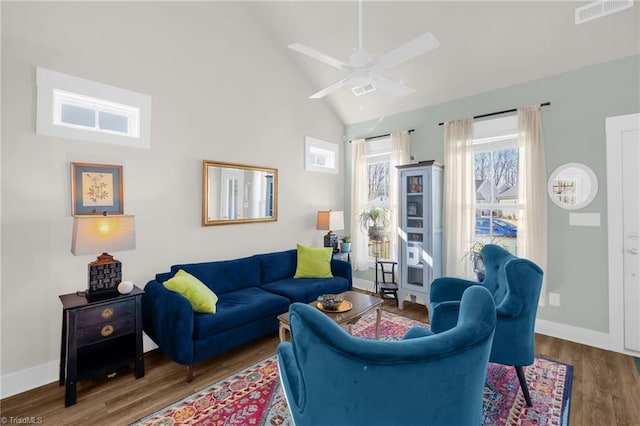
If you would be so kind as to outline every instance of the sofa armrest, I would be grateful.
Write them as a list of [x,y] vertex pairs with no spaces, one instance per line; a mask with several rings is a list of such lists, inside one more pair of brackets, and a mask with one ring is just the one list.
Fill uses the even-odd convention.
[[333,275],[345,278],[349,284],[349,290],[353,289],[352,288],[352,271],[351,264],[345,261],[340,260],[336,259],[331,259],[331,270]]
[[142,297],[143,327],[145,331],[159,347],[163,353],[176,362],[185,365],[192,365],[194,358],[193,348],[194,320],[194,311],[188,300],[178,293],[169,290],[155,280],[151,280],[144,288],[145,292]]

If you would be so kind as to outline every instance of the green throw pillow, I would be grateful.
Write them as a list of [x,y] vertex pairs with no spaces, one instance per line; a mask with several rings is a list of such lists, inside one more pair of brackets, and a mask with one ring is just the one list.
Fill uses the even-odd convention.
[[298,244],[297,247],[297,269],[294,278],[329,278],[333,277],[331,270],[332,247],[309,247]]
[[198,279],[192,275],[180,269],[172,278],[162,284],[168,289],[178,293],[187,298],[196,312],[207,313],[215,314],[216,310],[216,305],[218,298],[216,294]]

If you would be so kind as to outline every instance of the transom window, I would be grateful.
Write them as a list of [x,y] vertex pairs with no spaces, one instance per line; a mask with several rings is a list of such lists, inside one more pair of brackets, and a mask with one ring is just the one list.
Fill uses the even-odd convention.
[[42,68],[37,68],[36,78],[37,90],[37,133],[42,135],[143,148],[150,148],[151,96]]
[[133,137],[139,137],[140,133],[139,121],[140,115],[140,108],[108,101],[65,91],[54,89],[54,124],[69,127]]
[[320,167],[330,169],[336,169],[336,155],[334,151],[324,149],[316,147],[310,147],[310,157],[311,165],[316,167]]

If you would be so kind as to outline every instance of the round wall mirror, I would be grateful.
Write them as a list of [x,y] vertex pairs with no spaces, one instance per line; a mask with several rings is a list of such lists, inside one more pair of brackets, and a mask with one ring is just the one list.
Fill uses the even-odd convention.
[[598,183],[596,175],[588,166],[578,163],[567,163],[558,167],[551,175],[548,182],[548,192],[550,197],[555,204],[562,208],[571,210],[583,208],[592,202],[596,195],[598,190]]

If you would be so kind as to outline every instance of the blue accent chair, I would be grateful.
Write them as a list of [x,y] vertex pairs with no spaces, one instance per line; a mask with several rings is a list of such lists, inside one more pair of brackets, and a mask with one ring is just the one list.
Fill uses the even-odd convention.
[[[529,260],[517,257],[498,245],[486,244],[481,252],[486,271],[484,280],[480,284],[489,290],[495,302],[497,317],[496,329],[489,361],[515,367],[525,400],[528,406],[532,406],[523,367],[534,363],[535,324],[537,309],[542,283],[543,271],[535,264]],[[442,277],[433,281],[430,288],[430,300],[429,311],[432,329],[436,334],[450,329],[456,325],[462,295],[466,289],[479,283],[458,278]]]
[[495,309],[490,293],[482,286],[468,289],[462,297],[459,322],[453,329],[436,335],[424,327],[412,327],[400,341],[381,341],[353,337],[320,311],[310,306],[298,303],[291,304],[289,313],[292,341],[278,344],[278,363],[281,380],[292,416],[297,426],[318,425],[421,425],[478,425],[482,424],[483,392],[490,348],[496,322]]

